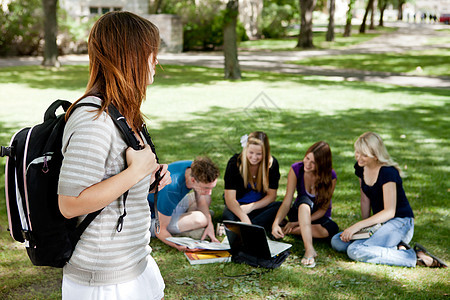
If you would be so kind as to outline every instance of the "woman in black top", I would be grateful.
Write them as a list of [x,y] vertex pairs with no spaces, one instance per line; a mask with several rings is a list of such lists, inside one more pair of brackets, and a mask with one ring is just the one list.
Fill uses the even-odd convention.
[[249,134],[249,137],[244,136],[242,141],[243,147],[242,152],[231,157],[228,163],[224,177],[225,185],[225,192],[224,194],[226,207],[223,213],[223,219],[228,220],[241,221],[250,224],[255,224],[265,227],[267,232],[271,232],[271,226],[281,202],[275,202],[277,194],[278,184],[280,177],[278,162],[270,153],[269,139],[264,132],[257,131]]
[[[381,138],[378,134],[371,132],[366,132],[359,137],[354,146],[357,162],[354,167],[355,173],[359,178],[361,194],[361,208],[362,220],[354,224],[332,238],[332,247],[339,251],[346,251],[351,259],[364,262],[411,267],[418,265],[433,267],[447,266],[437,258],[426,255],[427,251],[420,246],[413,250],[408,244],[412,238],[414,230],[414,215],[404,191],[398,165],[391,159]],[[361,229],[380,223],[382,226],[368,238],[364,239],[353,240],[352,236]],[[372,209],[372,215],[369,214]]]

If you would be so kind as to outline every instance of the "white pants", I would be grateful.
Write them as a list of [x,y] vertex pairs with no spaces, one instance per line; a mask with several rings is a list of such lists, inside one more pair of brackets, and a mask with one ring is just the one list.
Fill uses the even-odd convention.
[[100,286],[87,286],[79,284],[63,276],[62,289],[62,299],[66,300],[140,300],[155,299],[159,300],[163,298],[165,285],[157,264],[151,256],[148,256],[148,263],[146,268],[143,273],[133,280],[124,283]]

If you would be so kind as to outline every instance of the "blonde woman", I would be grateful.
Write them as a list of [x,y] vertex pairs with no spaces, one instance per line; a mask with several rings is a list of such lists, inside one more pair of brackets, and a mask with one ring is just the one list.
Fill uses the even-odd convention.
[[228,220],[241,221],[249,224],[253,224],[263,226],[267,232],[271,232],[271,226],[281,202],[275,202],[277,193],[279,178],[280,180],[279,166],[277,160],[271,155],[270,150],[269,140],[266,134],[260,131],[255,131],[244,137],[241,141],[243,148],[242,152],[231,157],[228,163],[224,177],[225,185],[225,192],[224,194],[226,206],[223,213],[223,219]]
[[[398,165],[391,159],[381,137],[373,132],[366,132],[360,136],[354,144],[356,162],[355,167],[355,174],[359,177],[361,194],[361,208],[362,220],[354,224],[332,238],[332,247],[338,251],[346,252],[350,258],[357,261],[390,265],[412,267],[419,265],[430,267],[446,267],[445,263],[428,253],[422,246],[418,245],[413,250],[408,244],[412,238],[414,230],[414,215],[403,188]],[[383,224],[369,239],[352,240],[352,235],[361,229],[379,223]],[[372,215],[369,214],[372,209]]]

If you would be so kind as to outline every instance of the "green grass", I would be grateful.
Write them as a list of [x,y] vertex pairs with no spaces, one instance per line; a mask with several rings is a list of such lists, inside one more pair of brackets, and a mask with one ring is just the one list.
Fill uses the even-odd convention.
[[440,29],[435,31],[438,33],[440,33],[440,35],[431,37],[428,39],[427,44],[434,45],[438,44],[439,45],[450,44],[450,29],[446,28],[447,29]]
[[[353,26],[351,37],[343,37],[342,28],[338,26],[335,32],[335,40],[331,42],[326,41],[326,31],[315,31],[313,35],[313,42],[316,49],[344,49],[347,47],[356,45],[370,40],[379,36],[383,33],[395,31],[397,29],[387,27],[375,29],[377,30],[368,31],[364,34],[360,34],[357,27]],[[298,51],[302,49],[295,48],[298,40],[298,36],[291,36],[287,38],[275,39],[264,39],[240,42],[239,47],[241,50],[260,51]],[[294,34],[298,35],[298,31]],[[339,28],[342,31],[338,31]]]
[[[333,165],[338,175],[338,182],[333,199],[333,218],[342,229],[359,219],[359,190],[357,180],[353,173],[354,158],[352,144],[363,131],[374,130],[382,135],[392,156],[405,170],[404,187],[416,216],[414,242],[419,242],[446,261],[450,261],[448,233],[450,229],[449,215],[450,149],[450,99],[448,90],[406,87],[358,82],[349,82],[314,76],[298,76],[245,71],[243,81],[224,81],[222,70],[197,67],[164,66],[164,71],[159,71],[154,84],[148,90],[147,100],[142,107],[149,118],[148,124],[161,160],[168,163],[176,160],[191,159],[200,154],[207,154],[219,165],[222,174],[213,195],[214,222],[218,222],[223,208],[223,175],[227,161],[240,147],[239,136],[254,130],[265,130],[270,138],[272,154],[279,160],[281,176],[278,198],[281,202],[286,186],[286,177],[290,164],[301,159],[308,146],[319,140],[325,140],[331,145],[333,153]],[[284,240],[293,244],[292,254],[280,268],[264,274],[258,269],[232,263],[197,266],[190,266],[182,254],[155,239],[151,241],[154,256],[160,268],[166,284],[166,299],[296,299],[303,298],[338,299],[440,299],[447,298],[450,291],[448,270],[438,269],[393,267],[351,262],[346,255],[334,252],[327,243],[315,243],[319,255],[315,269],[304,269],[298,264],[304,251],[302,242],[292,236]],[[0,145],[6,144],[12,133],[21,127],[39,122],[47,106],[56,98],[63,98],[73,101],[83,94],[88,74],[87,66],[66,66],[55,72],[37,67],[0,68]],[[13,242],[8,234],[3,181],[5,159],[0,159],[0,299],[58,299],[60,295],[61,270],[42,267],[32,267],[21,245]],[[248,277],[235,277],[250,272],[255,274]]]
[[410,75],[441,76],[450,76],[450,51],[447,49],[431,49],[433,50],[412,51],[401,53],[365,54],[356,54],[340,55],[306,58],[300,61],[294,62],[301,65],[312,66],[330,67],[340,69],[354,69],[370,71],[390,72],[399,73],[405,73]]

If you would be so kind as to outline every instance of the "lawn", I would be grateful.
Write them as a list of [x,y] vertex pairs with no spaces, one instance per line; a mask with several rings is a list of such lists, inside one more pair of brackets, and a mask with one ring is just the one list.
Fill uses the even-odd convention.
[[[272,154],[279,160],[281,177],[277,200],[281,201],[285,191],[287,174],[291,164],[301,159],[309,145],[319,140],[326,140],[332,147],[333,165],[339,177],[333,200],[333,218],[342,229],[359,219],[359,191],[357,179],[353,173],[354,156],[352,144],[361,133],[370,130],[381,133],[391,154],[405,171],[404,186],[416,217],[413,242],[419,242],[446,261],[450,261],[448,235],[450,228],[449,216],[450,168],[450,99],[448,90],[407,87],[370,83],[341,81],[317,76],[299,76],[245,71],[243,81],[224,81],[222,70],[197,67],[164,66],[164,71],[159,71],[142,107],[148,118],[148,125],[161,161],[169,163],[176,160],[191,159],[199,155],[209,155],[221,168],[221,177],[213,193],[214,222],[219,221],[223,206],[223,175],[227,161],[234,153],[240,151],[239,136],[254,130],[264,130],[270,138]],[[182,254],[155,239],[151,241],[153,252],[166,283],[166,299],[292,299],[309,298],[332,299],[447,299],[450,292],[450,278],[448,269],[404,268],[351,262],[344,254],[335,253],[326,242],[315,243],[318,256],[316,269],[305,269],[299,265],[304,251],[302,242],[293,236],[283,240],[293,244],[292,254],[280,268],[269,272],[234,263],[190,266]],[[21,127],[39,122],[46,108],[54,99],[61,98],[73,101],[83,94],[88,74],[87,66],[66,66],[57,71],[51,71],[37,67],[0,68],[0,145],[7,144],[13,132]],[[31,265],[23,247],[9,238],[4,195],[4,159],[0,159],[0,299],[60,299],[61,270]]]
[[299,61],[293,62],[300,65],[328,67],[339,69],[354,69],[370,71],[390,72],[397,73],[405,73],[409,75],[438,76],[450,76],[450,50],[443,48],[441,49],[435,49],[416,51],[411,51],[400,53],[362,54],[350,54],[327,56],[306,58]]
[[[384,33],[394,31],[398,28],[390,27],[379,27],[375,30],[369,30],[364,34],[359,33],[359,26],[352,26],[352,33],[350,37],[343,37],[343,26],[336,26],[335,33],[335,40],[331,42],[326,41],[326,28],[315,28],[313,35],[313,42],[316,49],[344,49],[370,40]],[[265,39],[244,41],[239,43],[239,47],[241,50],[262,51],[301,51],[301,49],[295,47],[298,40],[298,31],[290,30],[291,36],[286,38],[272,39]]]

